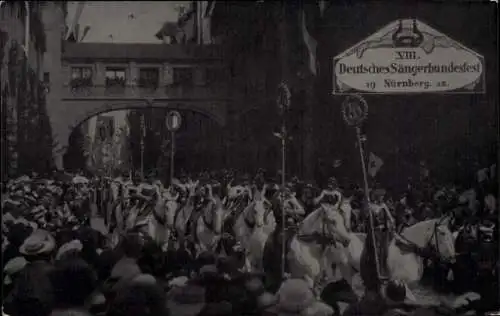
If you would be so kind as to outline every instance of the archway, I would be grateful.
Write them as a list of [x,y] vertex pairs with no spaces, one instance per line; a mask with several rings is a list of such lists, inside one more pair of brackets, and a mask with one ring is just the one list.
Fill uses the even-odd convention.
[[56,165],[59,169],[63,169],[63,158],[68,148],[69,143],[69,139],[74,129],[79,127],[91,118],[106,113],[122,110],[165,109],[195,112],[214,123],[218,126],[223,127],[226,123],[226,106],[227,100],[191,100],[185,99],[173,100],[157,100],[151,99],[140,98],[128,100],[112,101],[113,102],[98,100],[79,100],[65,101],[64,107],[62,107],[51,115],[51,122],[53,133],[53,138],[57,144],[54,149],[53,154]]
[[[153,106],[147,108],[139,107],[102,111],[87,117],[73,128],[68,139],[68,147],[64,155],[64,168],[71,171],[88,170],[94,173],[113,175],[126,172],[144,170],[145,175],[153,171],[160,179],[167,179],[170,166],[170,150],[171,136],[165,125],[165,117],[170,108]],[[177,174],[187,169],[191,172],[198,172],[204,170],[222,168],[224,161],[224,136],[225,130],[221,122],[214,119],[213,115],[190,109],[177,109],[183,118],[183,122],[180,129],[176,133],[176,148],[175,163]],[[144,128],[141,128],[141,116],[144,121]]]

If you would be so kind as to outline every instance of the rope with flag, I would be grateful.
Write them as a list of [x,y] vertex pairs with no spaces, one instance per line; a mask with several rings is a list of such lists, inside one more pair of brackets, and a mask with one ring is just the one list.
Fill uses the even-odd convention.
[[369,156],[368,171],[371,177],[375,177],[383,165],[384,163],[382,159],[374,154],[373,152],[370,152]]

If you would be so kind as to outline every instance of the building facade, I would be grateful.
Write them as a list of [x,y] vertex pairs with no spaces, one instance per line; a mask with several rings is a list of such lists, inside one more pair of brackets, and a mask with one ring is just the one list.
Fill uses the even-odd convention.
[[96,43],[71,43],[65,42],[61,59],[61,74],[58,95],[60,112],[55,112],[55,120],[59,121],[58,141],[64,142],[64,135],[69,135],[72,129],[92,117],[107,112],[127,109],[166,108],[199,113],[220,125],[225,125],[226,113],[229,97],[227,87],[227,71],[217,47],[211,46],[161,44],[118,44]]

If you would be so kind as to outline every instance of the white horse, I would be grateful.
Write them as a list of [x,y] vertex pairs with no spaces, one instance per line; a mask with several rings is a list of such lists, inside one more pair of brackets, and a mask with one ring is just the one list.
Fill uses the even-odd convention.
[[198,185],[198,181],[194,182],[190,181],[186,184],[183,184],[182,187],[178,185],[180,187],[184,189],[188,195],[187,199],[184,204],[185,205],[180,206],[176,216],[174,224],[175,230],[182,240],[187,234],[186,227],[194,209],[194,198],[196,194],[196,189]]
[[197,240],[196,244],[197,252],[199,254],[205,251],[209,251],[214,252],[221,238],[223,219],[225,212],[222,202],[219,198],[212,195],[212,190],[210,186],[208,186],[209,196],[209,204],[203,209],[202,214],[197,218],[195,231]]
[[161,245],[164,250],[168,249],[168,245],[173,231],[174,231],[174,222],[175,216],[179,207],[177,200],[179,198],[179,194],[172,194],[168,191],[164,191],[161,195],[158,191],[159,196],[158,200],[152,212],[148,215],[147,230],[149,236],[156,242]]
[[345,226],[343,215],[339,212],[334,210],[333,206],[329,205],[323,205],[306,217],[300,225],[297,233],[292,239],[289,253],[287,257],[289,263],[291,276],[305,279],[316,292],[320,292],[321,275],[334,263],[342,261],[338,256],[345,256],[343,249],[350,241],[351,237]]
[[233,226],[235,237],[245,251],[246,255],[246,264],[245,264],[247,271],[263,271],[262,265],[265,245],[268,238],[274,230],[276,226],[276,222],[271,208],[271,204],[261,192],[260,194],[256,194],[256,199],[249,204],[237,217]]
[[[394,237],[389,244],[387,259],[387,265],[389,272],[389,278],[401,280],[408,286],[407,291],[407,298],[414,300],[413,294],[409,290],[417,286],[422,277],[424,268],[424,259],[421,252],[430,250],[434,251],[437,256],[444,261],[453,262],[456,256],[454,243],[455,239],[449,228],[449,224],[453,217],[445,216],[444,217],[432,219],[420,222],[404,229],[401,234]],[[354,275],[360,271],[360,267],[361,255],[364,247],[366,235],[350,233],[350,243],[344,249],[348,259],[338,262],[338,267],[344,279],[352,286],[352,280]]]

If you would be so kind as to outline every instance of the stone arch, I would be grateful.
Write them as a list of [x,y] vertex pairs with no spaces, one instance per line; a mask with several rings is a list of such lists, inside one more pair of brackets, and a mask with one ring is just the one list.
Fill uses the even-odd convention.
[[58,170],[63,168],[63,157],[67,150],[68,146],[69,138],[74,129],[92,117],[104,113],[121,110],[126,110],[152,108],[165,108],[175,110],[187,110],[197,112],[215,121],[221,126],[225,126],[226,122],[226,106],[224,102],[214,102],[207,104],[209,102],[177,100],[158,100],[136,99],[138,100],[104,101],[94,101],[91,103],[87,102],[71,101],[71,106],[65,105],[66,111],[52,120],[53,130],[53,138],[57,146],[54,151],[54,159]]

